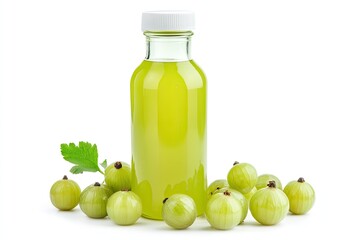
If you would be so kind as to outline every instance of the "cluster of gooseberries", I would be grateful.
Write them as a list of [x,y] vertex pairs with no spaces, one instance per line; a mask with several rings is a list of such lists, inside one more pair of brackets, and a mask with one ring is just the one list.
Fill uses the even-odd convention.
[[274,225],[283,220],[289,211],[294,214],[301,215],[309,211],[313,206],[315,199],[315,192],[311,185],[301,178],[296,181],[292,181],[285,186],[283,191],[280,179],[271,174],[265,174],[258,176],[256,170],[251,164],[235,162],[229,171],[226,179],[216,180],[210,184],[207,190],[208,200],[205,211],[206,217],[212,227],[218,229],[230,229],[243,222],[247,215],[249,209],[254,219],[262,225]]
[[105,183],[101,184],[97,182],[87,187],[82,191],[76,182],[68,179],[66,174],[63,179],[56,182],[52,185],[50,192],[51,203],[60,210],[70,210],[74,208],[79,204],[81,211],[89,217],[98,219],[108,216],[114,223],[121,225],[130,225],[135,223],[140,218],[142,210],[142,206],[140,198],[134,193],[130,191],[130,178],[131,174],[130,167],[126,162],[115,162],[107,167],[105,170]]
[[[244,222],[249,210],[254,219],[262,225],[274,225],[282,221],[289,212],[298,215],[306,214],[313,206],[315,199],[315,192],[311,185],[302,178],[288,183],[283,190],[279,178],[271,174],[265,174],[258,176],[256,170],[251,164],[235,162],[229,171],[226,179],[219,179],[212,182],[207,189],[207,201],[205,211],[205,216],[210,225],[215,229],[228,230]],[[51,203],[60,210],[71,210],[79,204],[82,211],[90,218],[103,218],[107,216],[118,225],[132,225],[140,218],[142,211],[141,199],[134,193],[130,191],[130,166],[123,162],[116,162],[105,168],[105,184],[96,183],[89,186],[82,191],[77,183],[65,177],[54,183],[50,191]],[[185,194],[175,194],[163,199],[162,216],[165,223],[174,229],[185,229],[192,225],[196,219],[197,215],[195,203],[191,197]]]

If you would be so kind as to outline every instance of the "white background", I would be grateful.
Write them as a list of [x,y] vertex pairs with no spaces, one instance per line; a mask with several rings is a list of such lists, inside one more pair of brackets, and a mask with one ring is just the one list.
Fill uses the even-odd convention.
[[[307,1],[187,1],[153,0],[149,1],[39,0],[1,1],[0,127],[1,144],[0,149],[0,239],[81,239],[140,239],[140,237],[182,239],[208,238],[239,239],[298,239],[358,237],[359,194],[360,182],[356,165],[360,159],[360,1]],[[228,231],[212,231],[205,219],[200,218],[186,231],[173,231],[162,222],[140,219],[138,223],[129,227],[116,226],[109,219],[99,220],[88,219],[78,208],[71,212],[59,212],[50,204],[49,191],[51,184],[66,174],[71,166],[62,159],[59,148],[60,143],[87,141],[98,144],[100,159],[131,161],[129,83],[132,72],[143,59],[145,51],[145,40],[140,30],[141,11],[159,9],[188,9],[196,12],[197,26],[193,40],[193,58],[204,70],[208,78],[208,181],[225,177],[234,160],[252,163],[260,173],[272,173],[278,176],[284,184],[301,176],[314,186],[317,196],[314,208],[305,216],[289,216],[277,226],[269,227],[259,226],[250,216],[245,224]],[[102,179],[100,174],[86,173],[74,176],[69,176],[83,187]]]

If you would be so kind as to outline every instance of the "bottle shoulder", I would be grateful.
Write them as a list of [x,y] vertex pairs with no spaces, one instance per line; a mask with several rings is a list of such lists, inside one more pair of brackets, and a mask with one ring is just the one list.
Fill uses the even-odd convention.
[[204,73],[201,69],[193,60],[178,62],[157,62],[144,60],[134,72],[131,80],[132,84],[141,85],[145,88],[157,88],[161,85],[165,84],[184,85],[189,89],[196,88],[201,88],[206,87],[206,78]]
[[144,60],[140,64],[134,71],[132,77],[133,78],[143,77],[149,75],[153,77],[157,77],[161,78],[166,77],[180,77],[178,76],[187,77],[198,77],[202,78],[206,81],[206,76],[204,72],[194,60],[185,61],[177,62],[160,62]]

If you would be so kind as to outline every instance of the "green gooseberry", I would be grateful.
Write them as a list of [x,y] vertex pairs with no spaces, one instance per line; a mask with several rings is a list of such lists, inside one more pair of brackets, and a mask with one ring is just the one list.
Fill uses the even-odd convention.
[[113,193],[111,189],[104,185],[99,184],[101,183],[96,182],[96,183],[89,186],[82,191],[80,197],[80,208],[88,217],[93,218],[103,218],[107,216],[106,207],[108,199],[112,194]]
[[289,200],[290,204],[290,211],[294,214],[301,215],[307,213],[313,207],[315,200],[315,192],[313,188],[309,183],[305,182],[304,178],[300,178],[296,181],[292,181],[287,184],[284,189],[284,192],[287,196]]
[[55,182],[52,186],[50,190],[50,198],[53,205],[60,210],[67,211],[68,211],[74,208],[78,205],[80,197],[81,190],[79,186],[75,181],[71,180],[68,179],[66,175],[65,175],[62,180],[59,180]]

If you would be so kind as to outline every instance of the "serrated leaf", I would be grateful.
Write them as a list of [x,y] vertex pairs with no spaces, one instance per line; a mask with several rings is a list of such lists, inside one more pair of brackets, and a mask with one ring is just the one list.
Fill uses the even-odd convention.
[[107,167],[107,160],[106,159],[100,164],[105,170]]
[[79,145],[77,146],[73,143],[65,144],[61,144],[61,153],[64,159],[67,161],[76,165],[72,169],[74,168],[74,172],[80,173],[80,171],[84,171],[93,172],[102,171],[99,169],[98,162],[98,155],[97,148],[96,144],[92,145],[91,143],[85,142],[79,142]]

